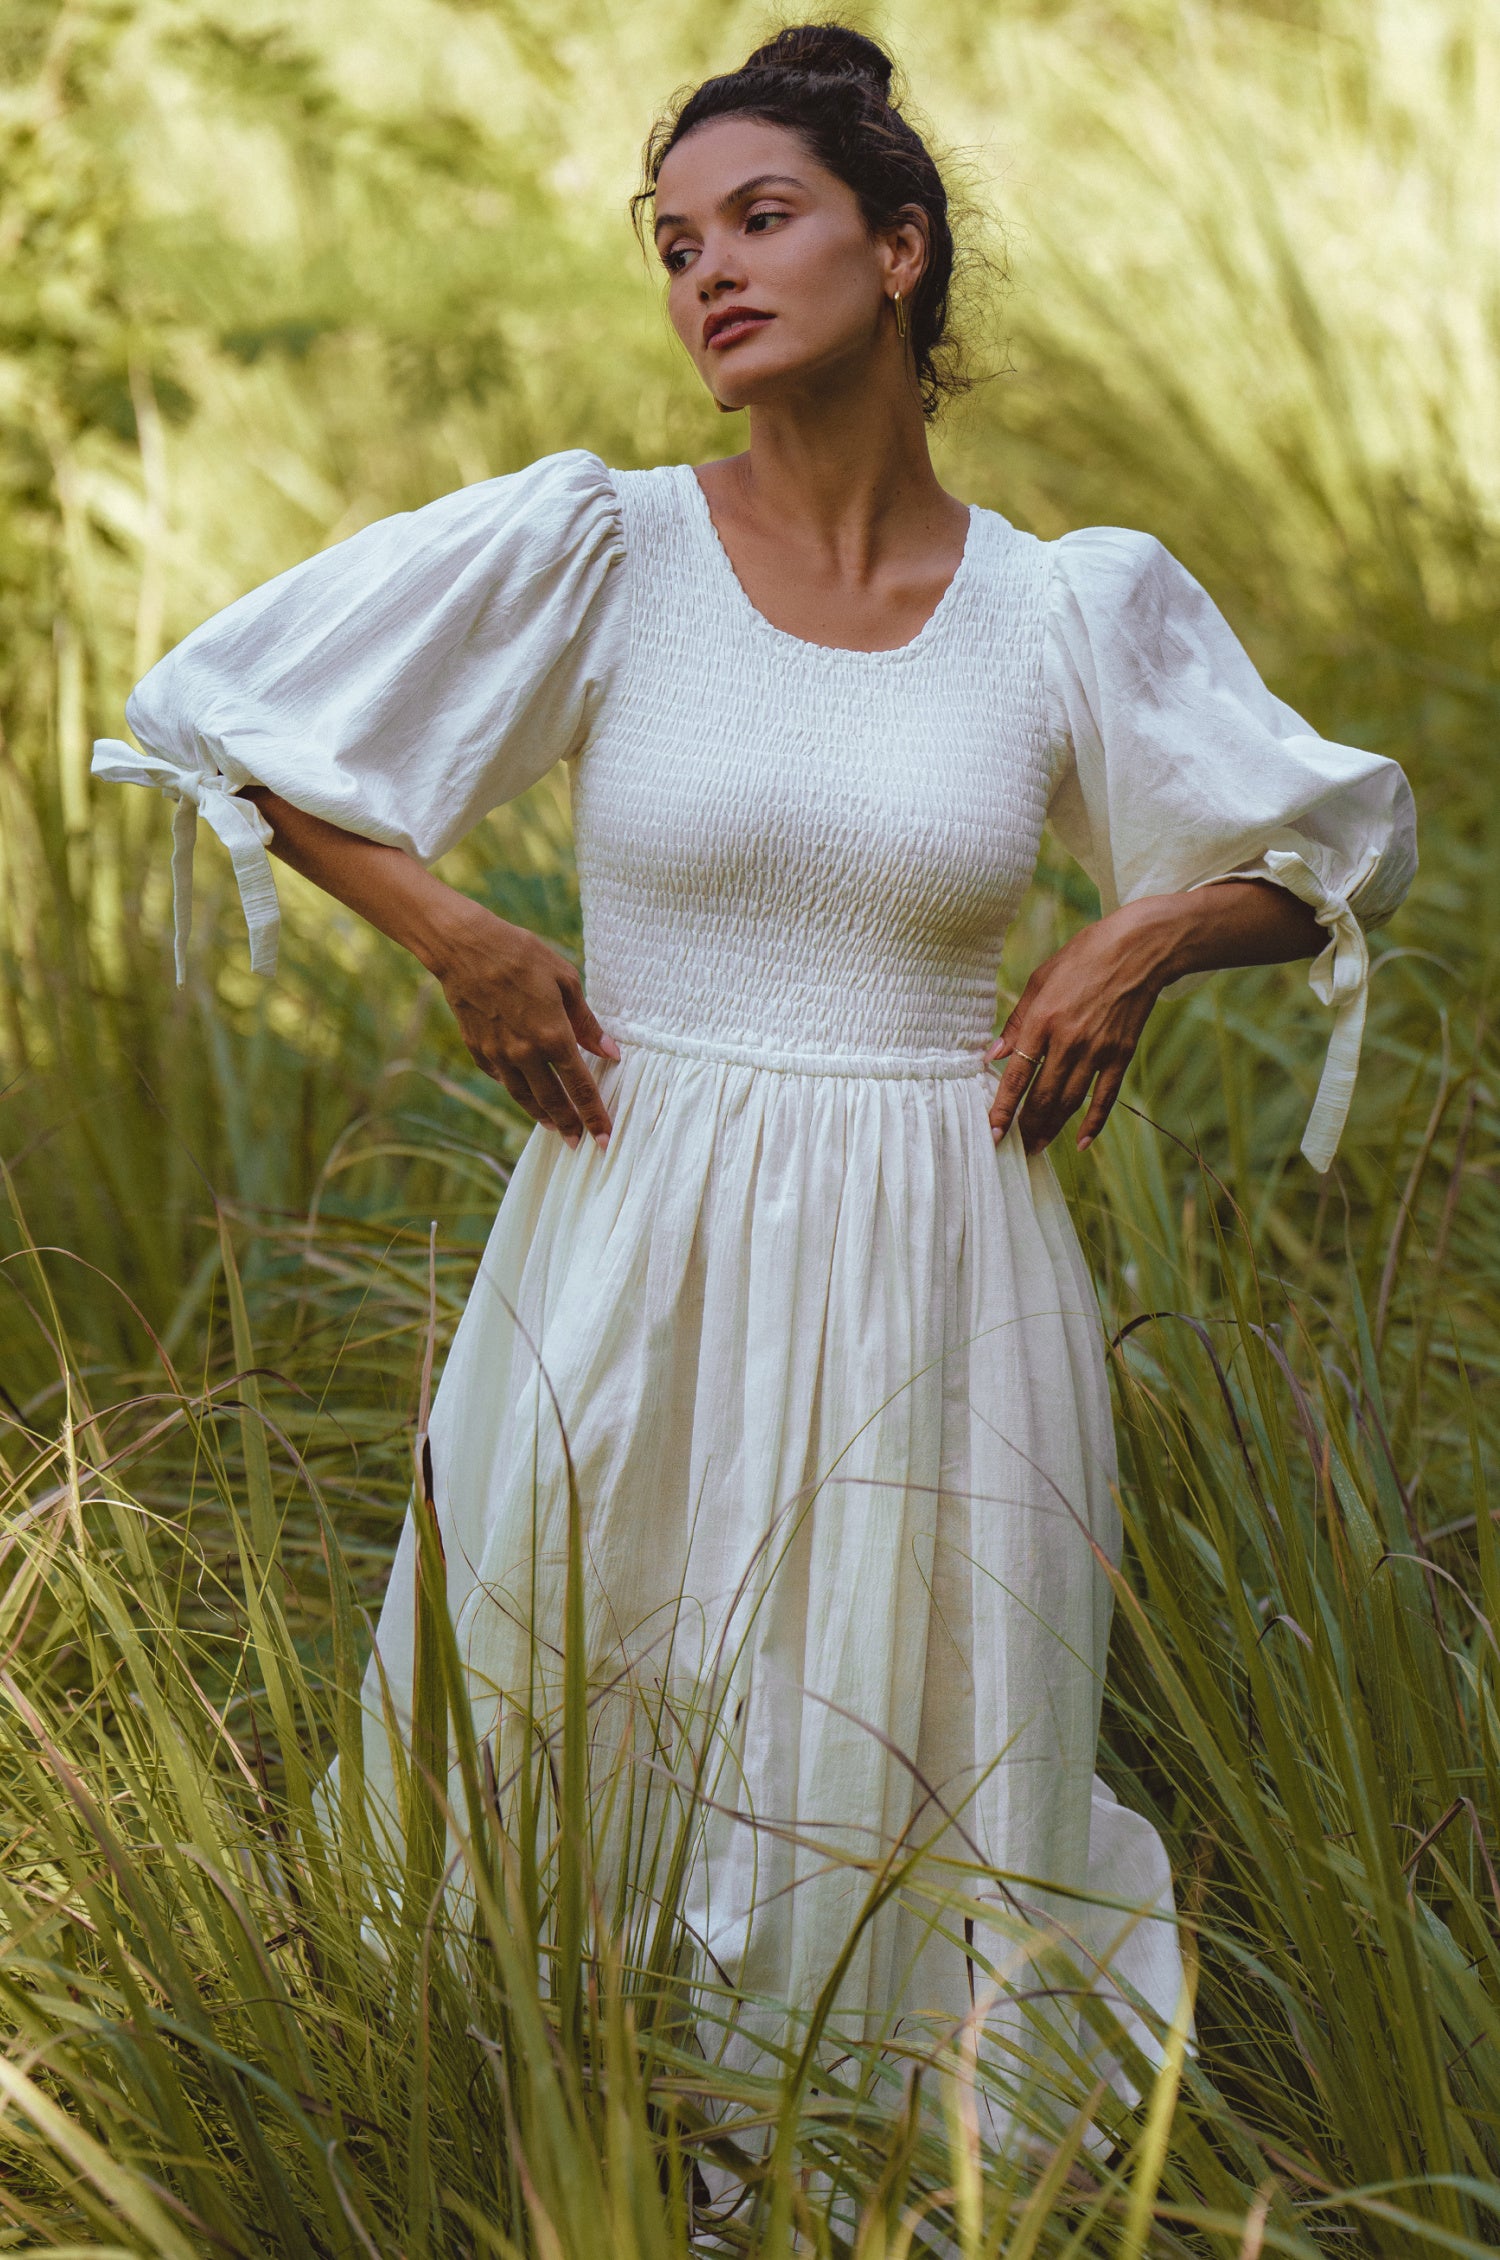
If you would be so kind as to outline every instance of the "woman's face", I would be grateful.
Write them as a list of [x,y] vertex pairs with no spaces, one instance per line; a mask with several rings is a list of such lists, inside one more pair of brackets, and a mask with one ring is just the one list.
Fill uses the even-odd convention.
[[669,278],[669,308],[674,327],[711,393],[724,406],[742,408],[844,373],[884,350],[899,368],[902,356],[889,301],[895,288],[909,298],[921,271],[925,243],[918,220],[871,235],[852,190],[813,157],[798,134],[753,118],[729,117],[697,126],[672,149],[662,165],[656,193],[655,241]]

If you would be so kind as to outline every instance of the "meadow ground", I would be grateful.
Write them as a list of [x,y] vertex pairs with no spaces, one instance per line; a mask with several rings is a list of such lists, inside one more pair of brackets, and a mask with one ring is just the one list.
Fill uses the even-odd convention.
[[[1491,1022],[1500,823],[1488,766],[1500,712],[1500,12],[1493,0],[942,3],[878,19],[972,192],[974,391],[942,431],[948,482],[1046,536],[1093,520],[1150,527],[1206,581],[1276,687],[1326,732],[1400,756],[1422,808],[1422,876],[1377,950],[1365,1068],[1344,1155],[1321,1183],[1295,1155],[1325,1031],[1298,969],[1231,976],[1159,1012],[1109,1136],[1065,1174],[1111,1333],[1127,1532],[1102,1764],[1171,1846],[1196,1973],[1196,2051],[1177,2032],[1085,2147],[1088,2072],[1021,2097],[1028,2141],[993,2140],[984,2065],[829,2055],[811,2029],[771,2073],[736,2072],[683,2020],[671,1911],[691,1810],[656,1838],[654,1874],[606,1907],[587,1888],[601,1799],[577,1677],[498,1800],[476,1750],[458,1787],[475,1937],[461,1959],[434,1884],[443,1831],[417,1770],[406,1859],[324,1819],[314,1786],[328,1755],[354,1760],[357,1671],[408,1493],[424,1353],[446,1339],[523,1125],[469,1065],[432,990],[388,947],[289,882],[282,978],[250,977],[225,870],[204,844],[189,985],[171,987],[165,811],[87,779],[88,744],[159,649],[241,588],[378,515],[576,443],[628,466],[737,446],[679,371],[622,213],[650,103],[759,35],[757,10],[329,1],[219,15],[188,0],[13,0],[0,31],[0,460],[8,506],[0,530],[0,1487],[0,2249],[157,2255],[834,2253],[1083,2256],[1487,2253],[1500,2235],[1500,1549],[1487,1493],[1500,1442],[1500,1086]],[[551,779],[450,858],[452,877],[576,949],[566,797]],[[1092,905],[1079,874],[1050,855],[1007,955],[1003,991]],[[429,1621],[418,1751],[442,1737],[451,1653]]]

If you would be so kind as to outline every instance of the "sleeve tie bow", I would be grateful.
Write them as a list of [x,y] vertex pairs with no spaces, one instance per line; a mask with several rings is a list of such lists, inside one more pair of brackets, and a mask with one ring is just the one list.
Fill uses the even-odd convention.
[[[95,742],[91,772],[102,780],[156,789],[174,803],[172,868],[176,981],[184,984],[193,912],[193,869],[196,828],[199,817],[209,824],[229,853],[247,923],[252,971],[271,977],[276,969],[280,923],[279,900],[267,852],[274,831],[253,801],[247,800],[219,765],[192,770],[153,752],[138,750],[118,740],[102,739]],[[217,751],[212,740],[199,735],[205,755]]]

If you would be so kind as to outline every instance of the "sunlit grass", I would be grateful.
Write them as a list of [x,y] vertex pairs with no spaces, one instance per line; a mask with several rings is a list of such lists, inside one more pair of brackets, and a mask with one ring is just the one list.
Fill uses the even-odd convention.
[[[726,2249],[896,2251],[917,2216],[961,2252],[1243,2252],[1250,2220],[1268,2252],[1486,2250],[1499,2223],[1500,1985],[1492,1840],[1497,1559],[1468,1380],[1410,1320],[1376,1353],[1356,1262],[1330,1255],[1341,1301],[1328,1313],[1253,1264],[1240,1222],[1210,1177],[1188,1164],[1189,1203],[1161,1194],[1169,1143],[1127,1121],[1109,1160],[1108,1256],[1172,1295],[1127,1323],[1115,1355],[1128,1533],[1105,1761],[1120,1792],[1158,1817],[1174,1849],[1197,1978],[1195,2055],[1171,2044],[1159,2075],[1102,2022],[1145,2092],[1134,2110],[1097,2091],[1086,2057],[1038,2089],[1018,2066],[910,2037],[878,2052],[791,2034],[747,2063],[718,2041],[733,2004],[708,1985],[688,2010],[679,1911],[699,1819],[692,1783],[713,1794],[713,1717],[664,1719],[646,1687],[636,1728],[572,1666],[510,1735],[519,1763],[474,1740],[428,1522],[423,1639],[400,1832],[360,1805],[361,1567],[289,1427],[301,1390],[258,1363],[226,1222],[219,1290],[231,1313],[223,1362],[193,1386],[164,1361],[131,1403],[103,1412],[70,1374],[65,1417],[11,1428],[4,1674],[5,1995],[14,2026],[3,2203],[27,2236],[124,2238],[126,2250],[682,2252],[713,2234]],[[425,1250],[381,1248],[322,1225],[304,1245],[299,1292],[328,1318],[377,1361],[389,1328],[417,1349],[430,1320]],[[867,1890],[916,1893],[938,1921],[957,1870],[869,1870]],[[169,1515],[139,1504],[156,1463],[179,1485],[191,1499]],[[565,1653],[582,1656],[579,1502]],[[1416,1395],[1427,1414],[1404,1451],[1393,1441],[1393,1408]],[[1435,1284],[1408,1253],[1397,1290],[1419,1303]],[[339,1826],[315,1783],[339,1755]],[[1078,1983],[1044,1946],[1049,1982]]]

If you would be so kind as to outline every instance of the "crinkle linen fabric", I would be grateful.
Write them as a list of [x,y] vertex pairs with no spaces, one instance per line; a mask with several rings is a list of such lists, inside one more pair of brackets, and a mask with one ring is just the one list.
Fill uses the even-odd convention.
[[[819,647],[772,627],[739,586],[691,468],[619,473],[576,451],[379,523],[246,597],[194,633],[137,688],[127,713],[145,754],[108,740],[95,768],[178,799],[179,931],[186,931],[194,816],[207,815],[236,856],[258,963],[273,963],[275,903],[248,782],[428,861],[562,757],[571,770],[590,1000],[623,1055],[599,1076],[616,1125],[606,1153],[536,1131],[514,1172],[441,1381],[430,1428],[451,1598],[483,1729],[528,1676],[532,1622],[546,1652],[561,1630],[566,1430],[584,1506],[593,1668],[689,1682],[716,1671],[731,1765],[689,1910],[713,1963],[748,1994],[807,2007],[830,1970],[867,1884],[861,1862],[935,1828],[918,1776],[962,1822],[947,1848],[996,1872],[970,1878],[978,1950],[1000,1953],[984,1915],[1010,1895],[1050,1912],[1167,2019],[1181,1983],[1164,1847],[1093,1778],[1111,1598],[1096,1555],[1118,1547],[1111,1426],[1096,1300],[1051,1169],[987,1128],[996,966],[1049,819],[1099,885],[1105,906],[1242,873],[1272,877],[1313,903],[1331,938],[1312,975],[1337,1021],[1308,1151],[1326,1165],[1352,1082],[1368,966],[1362,930],[1394,909],[1415,869],[1410,793],[1393,763],[1322,740],[1268,692],[1207,595],[1153,539],[1101,528],[1045,544],[976,507],[956,578],[912,642],[876,653]],[[841,2014],[873,2039],[902,2016],[962,2017],[972,2000],[964,1952],[897,1905],[865,1931],[840,1986]],[[414,1546],[407,1526],[378,1627],[379,1652],[398,1698],[411,1682]],[[1149,1912],[1144,1921],[1069,1900],[1085,1890]],[[391,1779],[378,1725],[372,1777]]]

